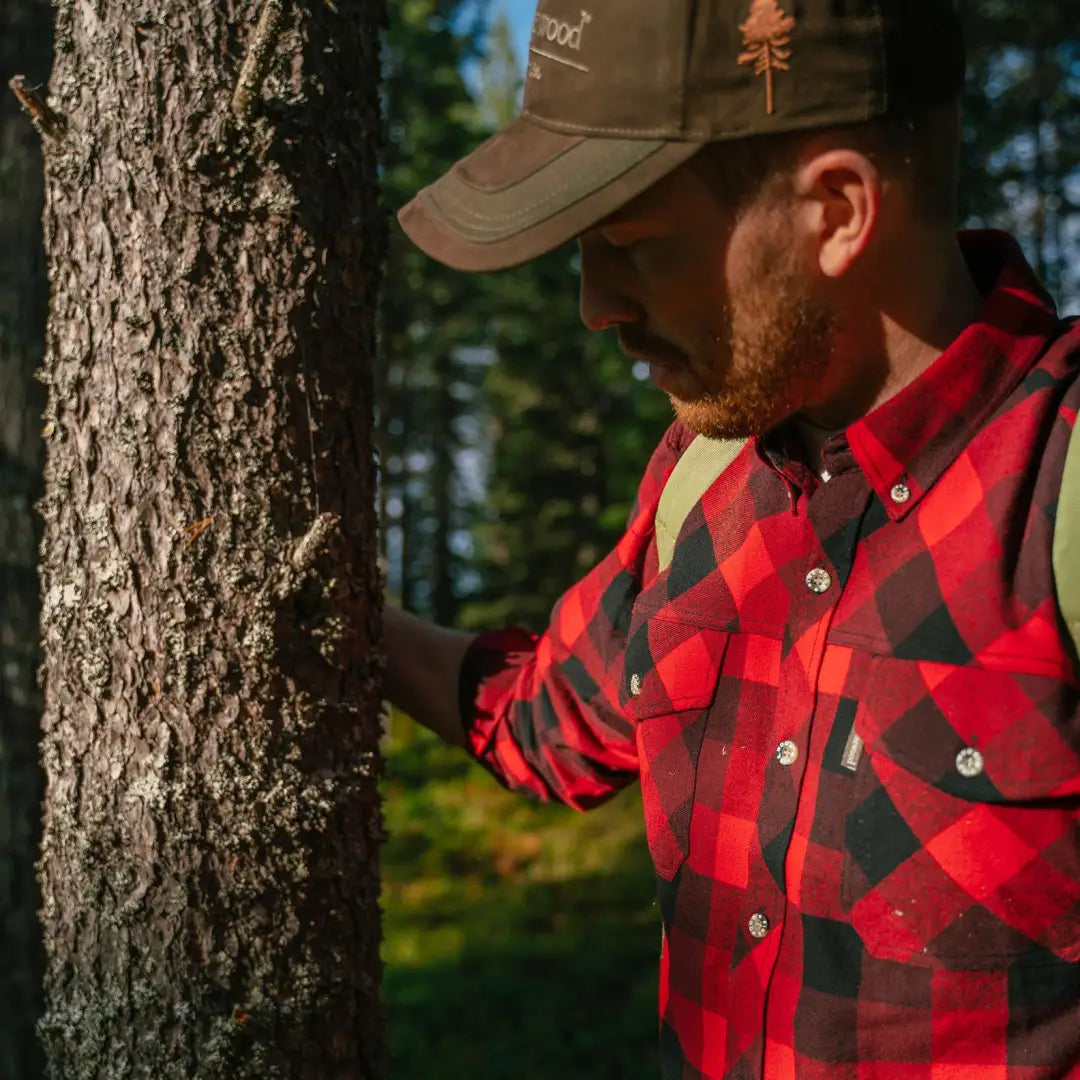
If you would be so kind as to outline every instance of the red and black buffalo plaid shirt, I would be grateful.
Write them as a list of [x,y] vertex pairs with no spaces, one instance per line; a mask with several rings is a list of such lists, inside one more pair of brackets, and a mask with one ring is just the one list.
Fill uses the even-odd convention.
[[917,381],[825,444],[823,483],[783,432],[749,443],[686,519],[669,570],[658,574],[652,523],[660,491],[690,435],[675,424],[650,462],[628,530],[611,555],[560,599],[545,635],[503,630],[477,639],[461,672],[472,751],[506,785],[586,809],[639,776],[664,928],[660,981],[661,1071],[664,1078],[888,1078],[892,1080],[1028,1080],[1080,1075],[1080,681],[1056,605],[1051,559],[1052,530],[1066,448],[1080,402],[1080,332],[1059,321],[1014,244],[999,233],[962,236],[972,273],[987,299],[981,315]]

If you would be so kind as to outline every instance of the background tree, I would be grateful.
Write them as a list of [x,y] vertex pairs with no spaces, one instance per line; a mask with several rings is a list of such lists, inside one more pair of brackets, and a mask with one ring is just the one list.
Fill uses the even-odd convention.
[[[380,318],[379,435],[384,540],[390,586],[404,608],[429,615],[445,625],[455,620],[462,587],[462,561],[473,509],[475,478],[465,475],[476,436],[477,388],[489,350],[480,349],[487,337],[478,301],[483,286],[476,277],[449,270],[424,255],[397,228],[391,229]],[[382,188],[389,204],[396,210],[471,149],[483,134],[462,68],[475,56],[486,13],[486,0],[406,0],[392,5],[386,37],[384,93],[389,136],[383,158]]]
[[[579,1080],[644,1080],[654,1074],[656,929],[649,861],[634,793],[584,817],[559,806],[540,808],[502,791],[463,758],[396,716],[387,747],[386,993],[393,1077],[414,1080],[435,1075],[542,1080],[562,1072]],[[576,308],[574,252],[566,248],[540,263],[496,275],[465,275],[442,269],[402,240],[404,256],[412,260],[412,286],[396,296],[402,326],[414,319],[442,330],[431,314],[436,282],[453,301],[454,326],[469,328],[455,343],[464,368],[483,382],[459,407],[458,484],[483,484],[472,519],[473,550],[465,550],[455,576],[460,623],[491,626],[500,620],[542,625],[554,599],[622,528],[642,464],[671,412],[666,399],[638,380],[612,341],[582,331]],[[452,77],[432,60],[433,31],[398,23],[402,50],[416,65],[402,95],[387,94],[389,132],[413,140],[402,154],[403,169],[444,147],[423,180],[430,179],[514,113],[520,78],[507,23],[496,21],[479,58],[467,50],[456,63],[455,102],[468,110],[451,143],[453,123],[430,123],[425,103],[436,100]],[[421,178],[403,173],[396,205],[413,193]]]
[[[623,531],[643,465],[672,416],[667,398],[644,380],[644,367],[625,358],[612,335],[586,331],[579,317],[577,291],[578,253],[573,243],[541,259],[496,275],[481,275],[483,323],[495,360],[486,370],[481,399],[490,455],[483,506],[474,526],[477,586],[459,616],[465,626],[480,628],[519,622],[538,630],[545,625],[553,603],[572,581],[591,569]],[[506,122],[516,111],[521,89],[521,64],[514,55],[508,22],[495,21],[476,78],[479,115],[492,126]]]
[[487,131],[495,131],[513,121],[520,105],[521,89],[521,64],[514,47],[512,23],[504,10],[494,15],[487,33],[481,58],[474,71],[475,89],[474,94],[480,122]]
[[[42,358],[47,292],[40,228],[42,200],[41,158],[37,134],[20,114],[15,97],[5,90],[0,95],[0,305],[0,959],[0,1079],[37,1080],[42,1063],[33,1030],[41,1008],[41,983],[44,961],[37,911],[40,900],[34,873],[40,834],[41,772],[38,760],[41,696],[37,686],[38,590],[36,566],[40,527],[32,507],[41,492],[43,386],[33,378]],[[0,6],[0,86],[18,70],[36,82],[44,82],[50,63],[52,10],[47,0],[3,0]]]
[[378,987],[377,616],[370,374],[383,225],[375,197],[379,4],[355,0],[292,6],[215,0],[120,0],[103,6],[62,0],[58,5],[49,103],[28,98],[45,138],[45,247],[52,290],[43,376],[48,388],[42,575],[46,692],[42,754],[47,776],[41,875],[47,966],[42,1037],[53,1080],[376,1077],[383,1057]]
[[1073,311],[1080,311],[1080,0],[1033,3],[1029,0],[981,0],[966,7],[966,28],[969,45],[969,72],[964,104],[965,130],[961,194],[961,217],[975,224],[989,224],[1008,229],[1020,239],[1030,262],[1060,304]]
[[570,583],[593,567],[623,532],[643,465],[672,417],[668,399],[638,377],[640,371],[619,349],[612,335],[589,333],[580,322],[575,284],[577,249],[565,248],[490,280],[488,326],[497,359],[487,371],[483,391],[493,449],[484,504],[485,517],[475,528],[480,586],[461,613],[464,625],[480,628],[519,622],[539,631],[546,625],[552,604]]

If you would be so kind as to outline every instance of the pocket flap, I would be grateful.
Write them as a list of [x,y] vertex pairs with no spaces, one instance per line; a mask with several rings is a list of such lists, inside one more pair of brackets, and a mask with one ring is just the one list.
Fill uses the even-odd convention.
[[1080,793],[1080,706],[1076,688],[1048,676],[881,657],[872,662],[856,716],[856,729],[870,751],[883,754],[909,772],[953,796],[991,802],[1058,797]]
[[630,718],[639,720],[707,707],[714,696],[728,636],[725,632],[655,616],[642,621],[632,632],[628,640],[620,696]]

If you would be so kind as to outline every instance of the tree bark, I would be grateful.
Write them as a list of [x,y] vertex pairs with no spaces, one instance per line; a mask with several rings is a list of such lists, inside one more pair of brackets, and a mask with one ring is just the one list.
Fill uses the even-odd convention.
[[[39,596],[36,569],[40,529],[32,506],[41,494],[43,387],[33,378],[41,363],[48,292],[40,232],[42,201],[41,156],[36,133],[21,115],[15,97],[4,89],[0,97],[0,476],[0,959],[0,1079],[37,1080],[42,1074],[42,1061],[33,1028],[40,1014],[44,956],[37,914],[41,901],[34,872],[40,838],[42,776],[38,758],[42,698],[37,685]],[[0,87],[18,71],[35,83],[45,80],[50,62],[52,11],[48,0],[0,0]]]
[[383,1072],[382,1020],[378,1004],[378,596],[370,374],[384,226],[376,198],[379,2],[209,0],[59,0],[50,103],[65,127],[46,143],[45,241],[52,294],[44,363],[48,392],[42,576],[46,695],[42,755],[47,777],[41,871],[47,967],[42,1035],[52,1080],[372,1078]]

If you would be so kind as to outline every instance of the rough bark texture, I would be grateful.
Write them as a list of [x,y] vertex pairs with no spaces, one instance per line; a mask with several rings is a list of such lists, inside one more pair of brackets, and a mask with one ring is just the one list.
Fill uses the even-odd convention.
[[[382,1073],[382,1023],[378,1002],[378,600],[369,381],[383,225],[376,198],[378,30],[383,10],[375,0],[282,2],[268,41],[252,41],[264,5],[227,0],[58,0],[50,105],[67,121],[64,137],[46,141],[45,239],[52,295],[44,367],[49,390],[42,574],[46,691],[43,756],[47,779],[41,873],[47,967],[42,1035],[54,1080],[376,1077]],[[245,56],[254,48],[255,58],[233,103]]]
[[44,959],[37,916],[40,900],[34,873],[40,835],[40,806],[43,786],[38,754],[41,702],[35,674],[39,665],[37,555],[40,528],[32,507],[41,490],[43,387],[33,378],[42,360],[47,292],[40,228],[42,196],[39,138],[4,85],[10,75],[24,73],[32,83],[44,81],[50,64],[52,11],[48,0],[0,0],[0,203],[0,1004],[0,1080],[38,1080],[42,1074],[41,1057],[33,1030],[41,1010],[41,987]]

